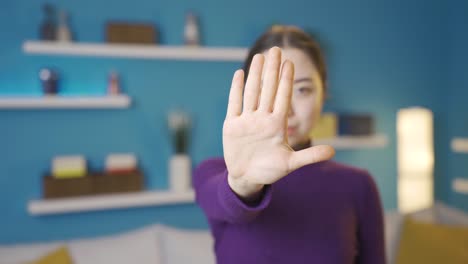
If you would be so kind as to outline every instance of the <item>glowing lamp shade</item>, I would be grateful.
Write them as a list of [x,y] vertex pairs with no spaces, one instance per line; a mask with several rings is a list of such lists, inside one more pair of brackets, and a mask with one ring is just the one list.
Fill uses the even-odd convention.
[[432,206],[433,202],[433,179],[434,157],[433,134],[433,113],[428,109],[417,107],[398,110],[397,119],[398,177],[398,206],[400,211],[405,213],[414,211]]

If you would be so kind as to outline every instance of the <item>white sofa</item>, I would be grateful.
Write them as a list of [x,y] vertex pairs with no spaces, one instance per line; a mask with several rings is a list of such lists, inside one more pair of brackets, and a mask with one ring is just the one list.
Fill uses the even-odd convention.
[[[208,230],[194,230],[180,229],[159,224],[155,224],[135,230],[111,236],[99,237],[91,239],[85,239],[47,243],[12,245],[0,246],[0,264],[15,264],[22,263],[39,258],[63,245],[67,247],[75,264],[105,264],[109,263],[118,264],[180,264],[184,263],[199,264],[214,264],[215,260],[213,252],[213,240]],[[432,208],[413,213],[414,218],[422,221],[433,222],[455,225],[468,225],[468,214],[437,202]],[[404,216],[396,212],[385,212],[385,233],[387,256],[389,260],[389,264],[393,262],[398,245],[401,226]]]
[[16,264],[23,263],[38,259],[42,256],[55,250],[65,245],[75,264],[152,264],[175,263],[214,264],[215,262],[213,251],[213,240],[208,230],[195,230],[179,229],[159,224],[155,224],[134,230],[110,236],[64,241],[59,241],[48,243],[24,244],[0,246],[0,264]]

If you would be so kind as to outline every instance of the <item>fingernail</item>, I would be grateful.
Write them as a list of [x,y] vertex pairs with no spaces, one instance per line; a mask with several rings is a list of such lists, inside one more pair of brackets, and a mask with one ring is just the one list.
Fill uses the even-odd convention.
[[277,46],[275,46],[270,49],[270,53],[274,53],[273,54],[281,52],[281,49]]
[[263,59],[264,56],[262,56],[264,55],[259,53],[255,55],[253,59],[255,60],[259,60]]

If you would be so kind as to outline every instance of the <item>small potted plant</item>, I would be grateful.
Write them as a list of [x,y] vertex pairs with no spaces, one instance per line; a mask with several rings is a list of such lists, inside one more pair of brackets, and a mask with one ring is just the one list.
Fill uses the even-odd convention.
[[172,191],[186,191],[191,189],[191,160],[188,154],[189,137],[191,125],[190,118],[186,112],[179,110],[173,110],[168,115],[168,124],[175,153],[170,157],[169,164],[169,186]]

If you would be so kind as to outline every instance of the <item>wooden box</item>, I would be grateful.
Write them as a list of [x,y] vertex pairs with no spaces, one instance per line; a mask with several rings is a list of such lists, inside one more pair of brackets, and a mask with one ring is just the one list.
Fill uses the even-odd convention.
[[124,192],[139,191],[143,190],[144,182],[144,178],[140,172],[136,171],[128,174],[110,174],[94,175],[94,193],[97,194],[113,193],[118,192]]
[[75,196],[89,195],[93,194],[93,178],[89,176],[77,178],[55,178],[52,176],[48,175],[43,178],[43,197],[46,198],[74,197]]
[[112,174],[98,173],[92,174],[79,178],[58,179],[48,175],[43,177],[43,198],[56,198],[71,197],[102,194],[113,193],[117,193],[137,191],[142,191],[144,188],[144,178],[140,170],[123,174]]
[[110,43],[138,44],[154,44],[158,43],[158,37],[157,32],[154,26],[149,24],[126,23],[120,22],[109,22],[106,26],[106,41]]

